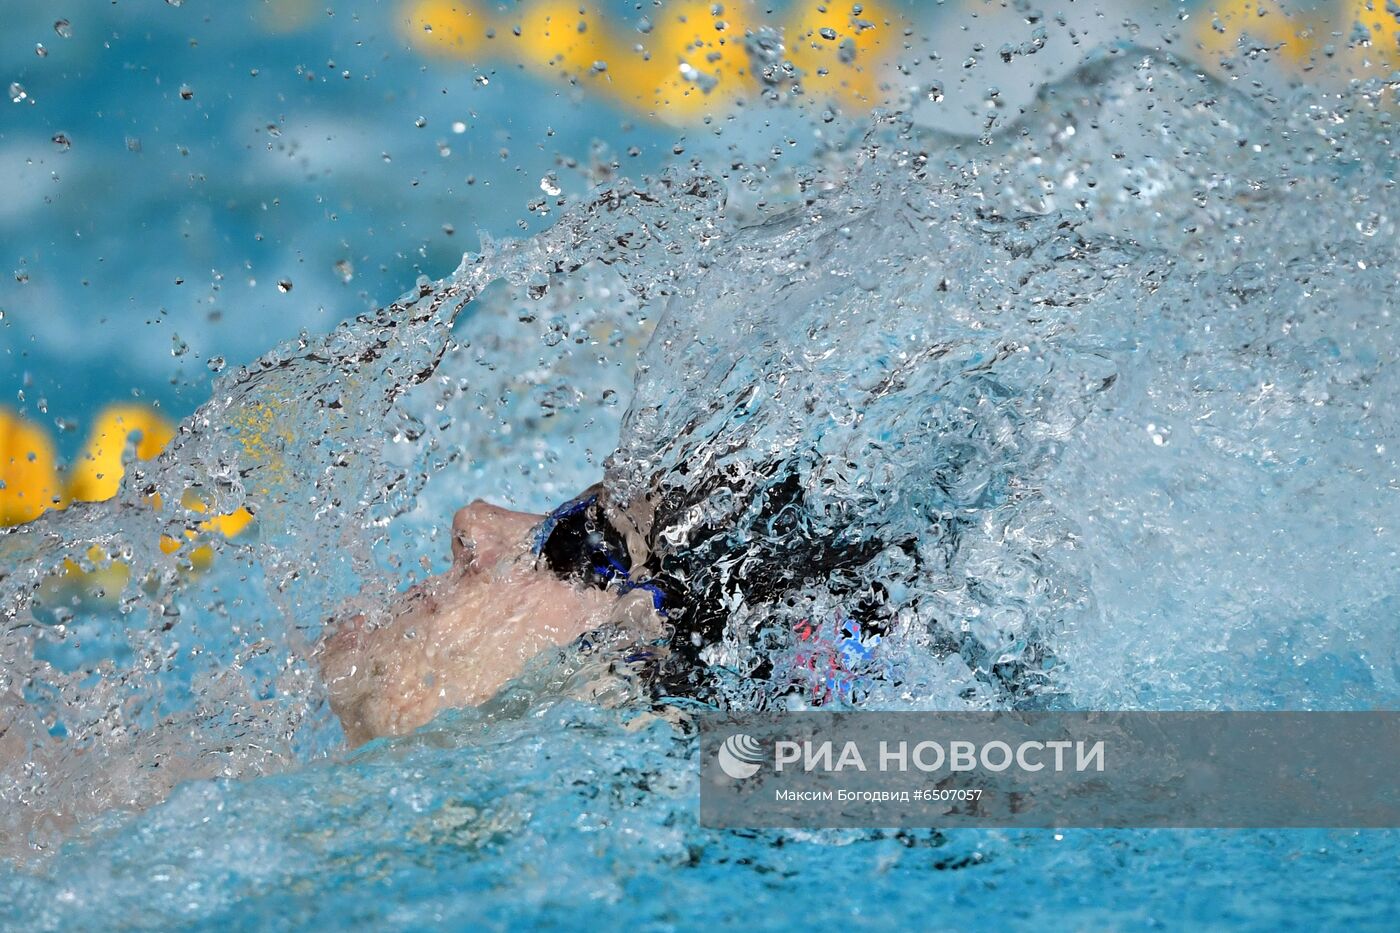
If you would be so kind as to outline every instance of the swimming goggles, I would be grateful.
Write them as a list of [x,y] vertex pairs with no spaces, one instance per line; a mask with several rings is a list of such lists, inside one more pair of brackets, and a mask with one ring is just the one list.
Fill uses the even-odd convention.
[[650,593],[655,611],[664,612],[667,600],[666,593],[656,582],[646,579],[634,580],[631,575],[631,563],[623,537],[606,518],[600,502],[600,485],[596,485],[579,496],[561,505],[548,514],[535,532],[534,553],[558,576],[600,589],[614,588],[620,594],[642,589]]

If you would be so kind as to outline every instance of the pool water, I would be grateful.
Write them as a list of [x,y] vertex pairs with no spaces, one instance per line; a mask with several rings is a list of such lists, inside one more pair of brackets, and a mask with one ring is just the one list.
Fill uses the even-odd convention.
[[[1393,85],[1244,92],[1169,54],[1114,43],[970,137],[892,111],[822,121],[799,106],[735,116],[722,143],[548,202],[513,238],[506,219],[449,274],[375,310],[368,295],[390,293],[458,246],[353,264],[377,276],[354,301],[333,290],[340,246],[305,204],[274,238],[311,277],[250,258],[247,309],[244,352],[162,391],[163,405],[198,404],[158,458],[127,461],[124,486],[109,500],[50,512],[0,537],[0,695],[1,903],[15,926],[594,928],[857,926],[1141,928],[1393,928],[1400,840],[1395,831],[720,831],[699,827],[697,743],[622,661],[634,645],[606,636],[543,655],[488,705],[444,714],[416,734],[347,751],[318,675],[315,646],[328,627],[448,563],[447,515],[474,495],[544,510],[602,476],[622,502],[721,467],[762,493],[775,451],[796,458],[811,491],[798,524],[882,544],[844,580],[809,581],[781,605],[735,607],[706,653],[717,703],[736,708],[982,709],[1025,703],[1071,709],[1379,709],[1400,700],[1400,646],[1393,607],[1397,361]],[[796,622],[839,611],[846,593],[877,582],[890,627],[838,689],[808,681],[794,655]],[[375,185],[380,155],[319,177],[374,215],[427,224],[420,188],[455,191],[456,175],[390,171],[399,193]],[[357,41],[386,34],[368,16],[351,18],[334,67],[415,73],[404,47],[373,58]],[[725,546],[763,547],[787,532],[718,495],[699,505],[734,529]],[[216,28],[224,10],[196,30],[239,62],[304,46]],[[826,129],[768,162],[736,155],[812,121]],[[151,302],[181,271],[121,268]],[[451,118],[426,73],[421,102],[431,126]],[[242,509],[253,517],[236,535],[206,522]],[[947,652],[951,634],[969,633],[980,652]],[[164,175],[147,181],[178,206],[185,200]],[[418,237],[377,232],[392,253]],[[549,180],[547,164],[507,171]]]

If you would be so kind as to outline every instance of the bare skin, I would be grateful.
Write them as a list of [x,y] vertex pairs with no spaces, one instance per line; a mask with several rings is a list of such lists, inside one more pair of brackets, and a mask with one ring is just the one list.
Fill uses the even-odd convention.
[[429,722],[440,709],[478,704],[490,698],[534,656],[552,647],[565,645],[604,622],[617,600],[611,593],[572,584],[534,566],[528,539],[543,516],[509,510],[477,500],[459,511],[453,519],[453,565],[446,573],[429,579],[401,596],[390,624],[370,629],[362,616],[353,619],[328,639],[323,649],[322,669],[330,694],[330,702],[352,746],[377,737],[404,734]]

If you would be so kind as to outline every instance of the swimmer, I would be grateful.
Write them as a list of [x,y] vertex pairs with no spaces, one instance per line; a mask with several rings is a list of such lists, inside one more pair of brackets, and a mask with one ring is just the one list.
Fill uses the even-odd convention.
[[550,648],[561,647],[609,623],[620,623],[637,637],[658,637],[667,597],[660,584],[646,579],[645,562],[604,515],[604,492],[599,484],[546,515],[513,511],[478,500],[459,510],[452,521],[452,567],[406,592],[391,610],[389,623],[373,629],[361,615],[333,633],[323,647],[321,664],[333,707],[351,744],[411,731],[429,722],[440,709],[481,704],[517,675],[532,657]]
[[[478,500],[458,511],[452,522],[452,567],[401,595],[386,624],[373,628],[362,615],[332,633],[323,646],[321,664],[333,707],[352,745],[382,736],[405,734],[427,723],[442,709],[480,704],[490,698],[540,652],[565,645],[609,623],[621,623],[637,640],[657,639],[668,629],[676,646],[674,668],[656,672],[674,691],[693,694],[699,678],[674,675],[700,670],[699,647],[719,636],[723,620],[719,605],[730,602],[740,581],[725,574],[728,591],[691,599],[716,581],[689,565],[707,558],[718,537],[713,527],[687,527],[687,548],[663,547],[658,534],[673,542],[688,499],[671,494],[636,521],[635,510],[612,510],[620,519],[609,518],[606,492],[600,483],[545,515],[513,511]],[[771,571],[796,580],[795,562],[780,562],[770,554],[765,567],[755,567],[742,583],[772,591],[778,584]],[[836,563],[807,556],[805,577],[835,571]],[[767,512],[775,515],[792,504],[769,491]]]
[[442,708],[476,705],[488,699],[520,671],[531,657],[549,648],[566,645],[609,619],[621,595],[622,588],[601,586],[586,578],[577,557],[566,573],[563,540],[576,545],[582,509],[565,519],[509,510],[478,500],[459,510],[452,521],[452,564],[449,570],[407,591],[392,610],[390,623],[371,629],[363,616],[356,617],[326,640],[321,661],[333,711],[339,716],[348,740],[355,746],[376,737],[407,733],[430,721]]
[[[414,731],[443,709],[483,704],[517,675],[534,656],[610,626],[646,646],[646,682],[657,696],[712,702],[716,672],[709,669],[704,649],[721,641],[733,606],[762,606],[817,583],[843,600],[842,615],[819,624],[803,619],[792,628],[800,677],[771,685],[774,695],[800,691],[815,705],[837,694],[851,699],[857,664],[893,625],[896,614],[884,586],[861,571],[890,543],[814,530],[799,468],[783,461],[737,479],[721,474],[700,481],[692,476],[658,478],[641,503],[613,503],[600,483],[545,515],[513,511],[477,500],[459,511],[452,522],[452,567],[403,594],[377,628],[359,616],[333,631],[322,647],[321,665],[332,705],[351,744]],[[1048,656],[1032,638],[1023,657],[992,656],[970,633],[936,637],[930,649],[941,655],[961,655],[993,689],[1016,702],[1037,689],[1034,672]],[[764,649],[740,675],[761,680],[773,672]],[[918,569],[919,551],[913,538],[894,543]],[[956,546],[957,528],[951,524],[940,532]],[[824,627],[833,638],[816,637]]]

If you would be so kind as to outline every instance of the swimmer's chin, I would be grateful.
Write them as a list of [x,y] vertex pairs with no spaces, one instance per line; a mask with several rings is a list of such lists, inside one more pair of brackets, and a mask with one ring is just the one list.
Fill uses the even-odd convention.
[[566,645],[610,621],[633,600],[620,600],[609,591],[583,587],[536,568],[529,554],[528,535],[540,518],[477,502],[460,511],[454,520],[453,567],[407,591],[392,608],[389,621],[375,628],[361,615],[342,623],[321,646],[321,668],[332,706],[352,747],[379,737],[407,734],[426,724],[442,709],[478,705],[491,698],[541,652]]

